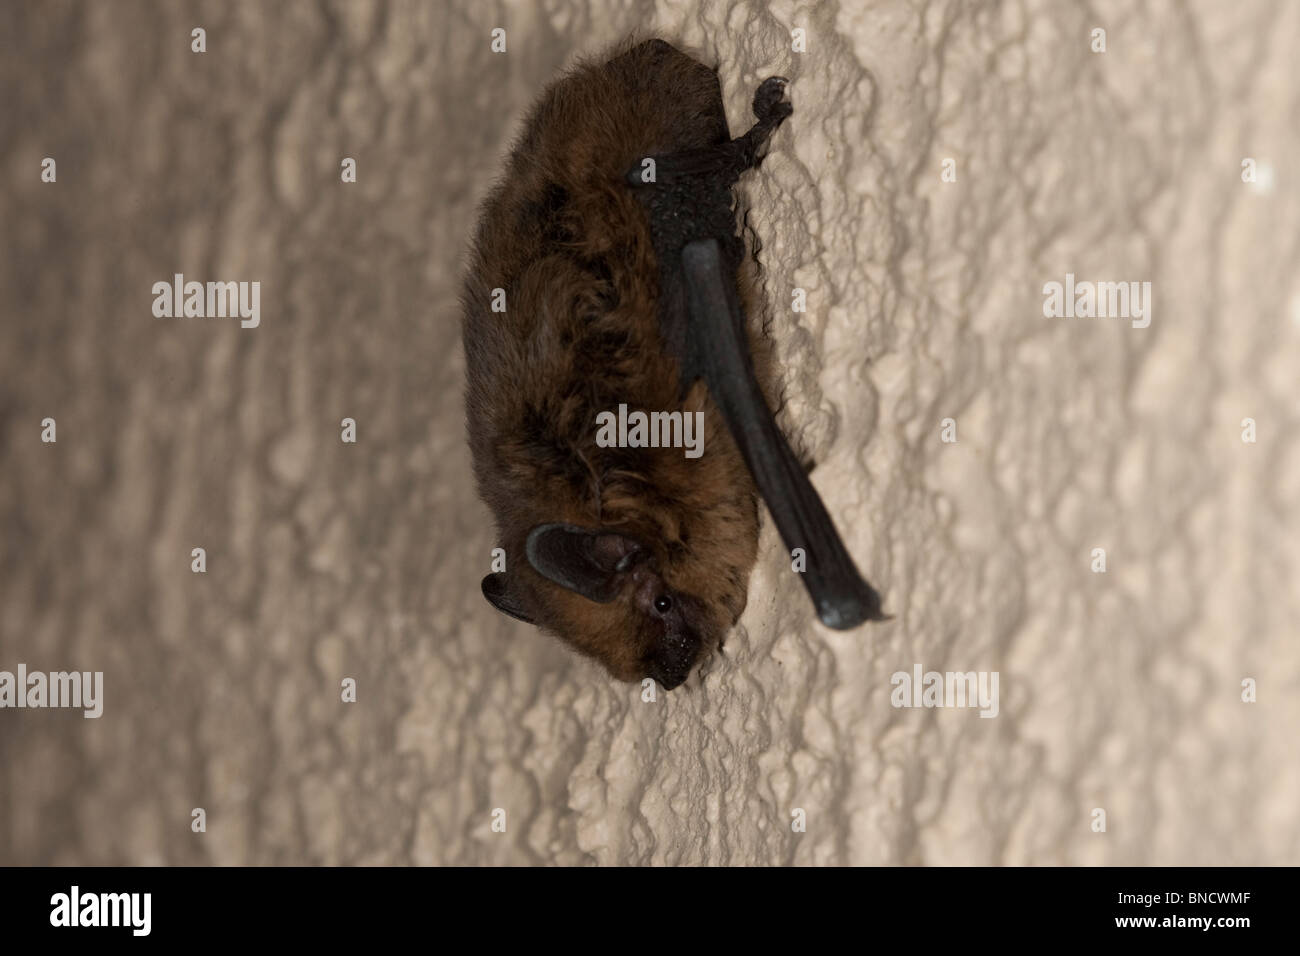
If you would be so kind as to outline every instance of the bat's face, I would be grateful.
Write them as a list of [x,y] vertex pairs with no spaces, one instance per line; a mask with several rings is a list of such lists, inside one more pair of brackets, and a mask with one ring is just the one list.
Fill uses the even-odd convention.
[[627,572],[627,580],[616,599],[601,606],[564,599],[565,618],[556,632],[577,649],[599,660],[616,679],[632,682],[649,677],[667,691],[682,684],[698,661],[711,654],[720,638],[701,602],[693,596],[670,587],[659,574],[643,564]]
[[650,678],[667,691],[682,684],[696,665],[718,647],[732,616],[719,610],[716,604],[671,584],[653,550],[634,539],[611,531],[553,524],[535,527],[528,535],[526,553],[530,573],[490,575],[482,581],[484,594],[501,610],[558,635],[578,651],[601,662],[615,679],[632,682]]

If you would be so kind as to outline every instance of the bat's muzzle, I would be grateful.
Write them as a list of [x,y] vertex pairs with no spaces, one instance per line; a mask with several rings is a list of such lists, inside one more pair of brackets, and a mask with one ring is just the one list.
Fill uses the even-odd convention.
[[663,690],[671,690],[682,684],[687,678],[699,655],[701,644],[698,638],[669,635],[657,651],[648,666],[648,674]]

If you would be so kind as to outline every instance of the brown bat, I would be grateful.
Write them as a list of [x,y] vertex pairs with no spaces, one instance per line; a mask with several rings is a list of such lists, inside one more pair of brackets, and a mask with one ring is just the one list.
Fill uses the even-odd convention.
[[[841,630],[884,618],[878,593],[861,577],[801,466],[773,419],[762,383],[770,379],[769,349],[742,312],[749,284],[744,244],[738,234],[732,187],[743,172],[758,165],[771,135],[792,112],[782,77],[761,83],[752,103],[758,123],[736,140],[729,137],[717,73],[659,39],[625,45],[603,63],[581,65],[548,87],[530,115],[501,180],[483,206],[462,297],[468,434],[479,491],[495,516],[507,569],[483,578],[482,592],[498,610],[559,636],[627,682],[649,677],[668,690],[684,682],[694,665],[717,648],[744,608],[759,535],[756,491],[761,493],[788,548],[805,551],[804,581],[822,623]],[[703,422],[703,455],[689,457],[678,447],[614,447],[598,439],[599,417],[620,407]]]

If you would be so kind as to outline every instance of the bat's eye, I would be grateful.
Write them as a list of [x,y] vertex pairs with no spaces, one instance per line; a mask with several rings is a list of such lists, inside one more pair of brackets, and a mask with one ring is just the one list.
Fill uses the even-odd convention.
[[660,595],[655,598],[654,605],[655,610],[662,614],[667,613],[673,606],[673,601],[671,597],[667,595]]

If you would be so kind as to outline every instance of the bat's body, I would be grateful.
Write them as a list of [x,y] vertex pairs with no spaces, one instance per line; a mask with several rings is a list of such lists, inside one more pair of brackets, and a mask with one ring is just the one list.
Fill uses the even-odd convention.
[[[757,545],[756,490],[765,498],[787,544],[807,551],[806,583],[824,623],[845,628],[881,616],[878,595],[859,577],[826,512],[771,417],[764,393],[770,365],[765,345],[745,321],[741,287],[744,246],[737,234],[731,187],[741,173],[757,164],[770,133],[792,112],[781,80],[766,80],[754,100],[759,122],[744,136],[730,140],[716,73],[659,40],[628,48],[603,64],[583,67],[549,87],[528,122],[500,184],[485,204],[464,292],[468,427],[479,490],[495,516],[508,570],[483,579],[483,592],[498,609],[557,634],[626,681],[650,676],[671,689],[721,641],[743,609]],[[597,416],[624,405],[636,410],[704,414],[703,455],[688,459],[679,448],[603,448],[597,441]],[[504,290],[505,311],[492,311],[495,289]]]

